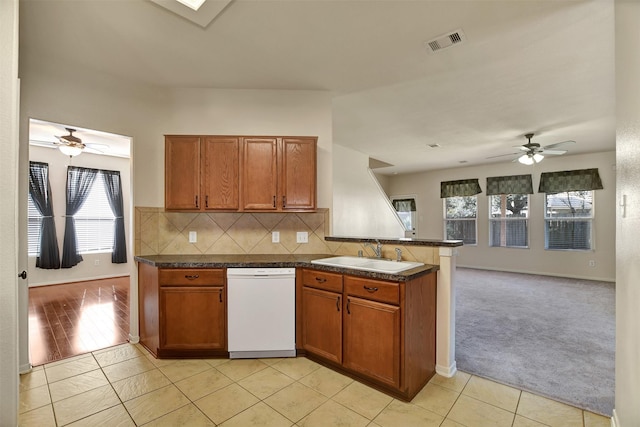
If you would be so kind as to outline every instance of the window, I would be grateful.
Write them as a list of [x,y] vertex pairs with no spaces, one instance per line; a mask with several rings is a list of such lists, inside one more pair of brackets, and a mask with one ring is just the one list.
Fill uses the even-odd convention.
[[82,206],[74,216],[78,247],[77,248],[79,253],[112,251],[114,239],[114,215],[108,201],[104,186],[103,173],[98,173],[93,183],[86,200]]
[[36,207],[32,199],[31,195],[29,195],[28,200],[28,256],[38,256],[40,253],[40,236],[42,224],[42,216]]
[[582,191],[570,191],[545,195],[545,248],[555,250],[592,250],[593,195],[593,191],[589,190]]
[[505,247],[528,248],[528,222],[529,196],[526,194],[499,194],[489,196],[489,246],[494,247]]
[[476,221],[477,215],[477,196],[459,196],[444,198],[444,219],[445,239],[450,240],[462,240],[464,244],[469,244],[473,245],[477,243]]
[[417,224],[416,217],[416,203],[414,198],[404,198],[402,199],[392,199],[392,203],[400,220],[401,220],[405,230],[405,237],[417,237],[416,228]]

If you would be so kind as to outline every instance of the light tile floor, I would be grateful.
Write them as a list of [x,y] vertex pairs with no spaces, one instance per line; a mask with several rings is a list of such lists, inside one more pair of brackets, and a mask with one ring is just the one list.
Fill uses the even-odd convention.
[[157,360],[140,345],[126,344],[40,366],[21,376],[19,426],[52,426],[212,426],[237,427],[256,426],[291,427],[339,426],[404,427],[416,426],[469,427],[524,427],[557,426],[608,427],[610,423],[608,418],[459,371],[452,379],[436,375],[410,403],[399,401],[302,357],[290,359],[231,360],[219,359],[187,360]]

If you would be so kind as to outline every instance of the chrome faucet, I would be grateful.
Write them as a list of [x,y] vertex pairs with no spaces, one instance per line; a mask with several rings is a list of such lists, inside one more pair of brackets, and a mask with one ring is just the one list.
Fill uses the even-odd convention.
[[373,250],[374,254],[377,258],[381,258],[382,256],[382,245],[377,239],[375,248],[371,243],[367,242],[364,245],[364,247],[369,247]]
[[396,257],[396,261],[400,262],[401,260],[402,262],[402,250],[403,249],[395,247]]

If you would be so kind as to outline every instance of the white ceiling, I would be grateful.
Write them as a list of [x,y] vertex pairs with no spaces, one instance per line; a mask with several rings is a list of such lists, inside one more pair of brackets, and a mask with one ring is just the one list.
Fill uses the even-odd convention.
[[[324,90],[333,92],[333,141],[395,166],[379,170],[384,173],[399,173],[512,160],[510,156],[491,160],[486,157],[517,152],[513,146],[525,143],[524,133],[535,132],[533,141],[544,145],[575,139],[567,155],[615,149],[614,36],[614,6],[611,0],[572,1],[524,0],[483,1],[387,0],[233,0],[204,28],[148,0],[21,0],[20,5],[20,56],[33,64],[43,61],[67,67],[71,64],[159,86],[261,89]],[[424,42],[459,28],[465,33],[466,41],[435,53],[427,53]]]

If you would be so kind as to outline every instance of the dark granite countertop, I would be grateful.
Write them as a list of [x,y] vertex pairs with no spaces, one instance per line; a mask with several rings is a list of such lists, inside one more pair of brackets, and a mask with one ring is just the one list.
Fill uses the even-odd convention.
[[406,281],[439,270],[439,266],[426,264],[422,266],[394,274],[390,274],[366,271],[347,268],[311,264],[311,260],[330,257],[339,255],[323,254],[302,254],[276,255],[267,254],[245,255],[240,254],[236,255],[158,255],[136,256],[134,260],[161,268],[229,268],[240,267],[244,268],[261,267],[265,268],[284,267],[308,267],[324,271],[383,280]]
[[362,237],[330,236],[326,236],[324,240],[328,241],[343,242],[364,243],[364,242],[396,245],[415,246],[449,247],[454,247],[463,246],[463,240],[449,240],[427,239],[401,238],[384,238]]

